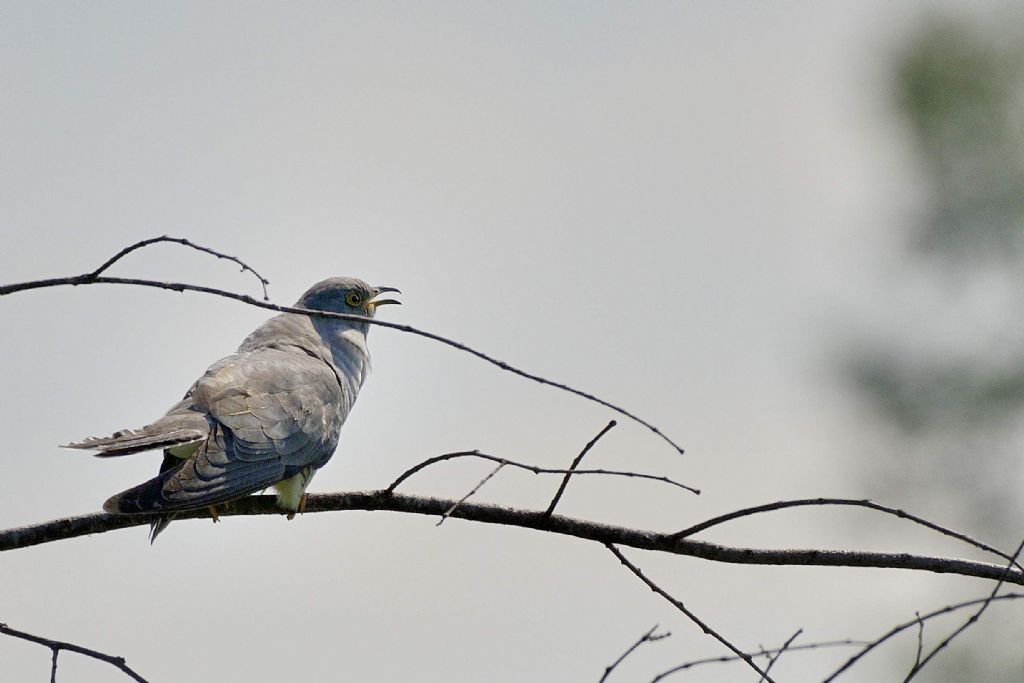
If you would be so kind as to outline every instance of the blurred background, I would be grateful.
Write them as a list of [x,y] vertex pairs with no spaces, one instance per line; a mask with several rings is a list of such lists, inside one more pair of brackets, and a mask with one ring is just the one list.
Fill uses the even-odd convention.
[[[656,3],[1,3],[0,16],[0,280],[6,282],[85,273],[130,242],[167,233],[242,257],[271,280],[271,300],[288,304],[323,276],[350,275],[403,289],[405,305],[381,315],[459,339],[521,367],[590,390],[653,421],[688,449],[682,457],[640,427],[621,423],[588,456],[589,465],[669,475],[703,489],[700,498],[644,481],[580,478],[569,484],[561,513],[667,531],[740,507],[800,496],[872,497],[1011,550],[1022,540],[1024,333],[1018,312],[1024,293],[1024,64],[1017,2]],[[645,681],[683,661],[725,652],[630,575],[601,546],[532,532],[387,513],[349,513],[176,523],[150,548],[142,527],[30,548],[0,556],[0,622],[119,655],[149,680],[596,681],[617,656],[656,623],[673,636],[635,651],[608,680]],[[0,379],[4,388],[0,527],[95,511],[108,496],[156,473],[157,453],[101,461],[56,445],[149,422],[173,404],[200,373],[266,318],[265,311],[200,295],[98,286],[24,293],[0,300]],[[318,474],[311,491],[377,489],[426,456],[469,448],[560,468],[613,416],[602,408],[518,379],[426,340],[376,328],[369,337],[375,365],[332,462]],[[922,612],[989,593],[987,582],[912,572],[723,565],[625,550],[628,557],[731,641],[746,649],[835,638],[871,639]],[[736,522],[702,537],[734,545],[887,550],[980,558],[972,549],[863,510],[803,509]],[[918,681],[1019,680],[1024,677],[1019,606],[1000,603],[924,670]],[[156,245],[117,264],[113,274],[183,281],[257,294],[256,281],[230,264],[174,246]],[[475,498],[515,506],[544,507],[559,481],[503,469]],[[490,464],[458,461],[417,474],[406,491],[459,498],[491,470]],[[851,681],[903,680],[918,644],[913,629],[844,676]],[[0,637],[0,682],[46,680],[50,653],[40,646]],[[850,653],[821,650],[787,654],[771,669],[779,681],[820,680]],[[65,653],[58,680],[124,681],[112,667]],[[752,679],[738,665],[716,665],[675,676],[714,682]],[[966,616],[928,623],[924,641],[937,643]]]

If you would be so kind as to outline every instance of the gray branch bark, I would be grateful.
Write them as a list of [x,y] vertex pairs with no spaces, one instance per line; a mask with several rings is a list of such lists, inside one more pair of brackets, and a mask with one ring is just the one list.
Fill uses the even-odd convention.
[[[1018,569],[1007,572],[1006,566],[963,559],[926,556],[913,554],[809,549],[767,549],[736,547],[678,537],[671,532],[659,532],[598,523],[559,515],[546,516],[545,512],[511,508],[488,504],[462,502],[448,516],[480,523],[513,526],[569,536],[604,544],[610,544],[728,563],[759,565],[792,565],[842,567],[864,567],[914,570],[962,575],[1024,586],[1024,572]],[[95,513],[0,531],[0,552],[60,540],[147,524],[151,521],[150,515],[124,516]],[[441,517],[454,506],[455,500],[416,496],[380,491],[346,493],[312,494],[307,499],[306,514],[339,511],[388,511]],[[248,497],[217,508],[218,516],[282,514],[272,495]],[[177,519],[209,519],[208,509],[179,513]]]

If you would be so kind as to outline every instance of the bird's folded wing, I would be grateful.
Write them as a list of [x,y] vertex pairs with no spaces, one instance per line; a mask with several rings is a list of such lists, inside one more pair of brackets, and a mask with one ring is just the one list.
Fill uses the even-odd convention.
[[332,369],[321,361],[304,354],[267,349],[229,358],[213,366],[196,384],[190,393],[194,406],[207,411],[216,426],[193,455],[179,467],[169,470],[152,480],[112,498],[104,508],[123,513],[191,509],[224,502],[258,491],[295,474],[305,467],[323,465],[333,452],[346,411],[341,390]]

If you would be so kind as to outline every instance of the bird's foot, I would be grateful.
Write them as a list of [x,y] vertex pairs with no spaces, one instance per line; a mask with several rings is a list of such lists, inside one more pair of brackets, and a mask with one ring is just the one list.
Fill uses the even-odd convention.
[[295,518],[296,514],[304,514],[306,505],[307,497],[306,493],[301,495],[298,506],[296,511],[292,511],[288,512],[287,517],[289,521]]
[[210,513],[213,523],[216,523],[220,521],[218,513],[215,506],[212,505],[207,507]]

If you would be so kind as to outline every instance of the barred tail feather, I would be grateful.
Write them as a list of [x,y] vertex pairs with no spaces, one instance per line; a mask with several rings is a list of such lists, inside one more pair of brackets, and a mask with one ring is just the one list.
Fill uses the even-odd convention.
[[118,456],[162,448],[171,448],[203,439],[209,432],[209,424],[205,415],[197,412],[187,412],[168,415],[153,423],[139,429],[120,430],[108,437],[92,437],[65,445],[64,448],[99,451],[98,457]]
[[174,432],[160,434],[129,436],[121,436],[121,431],[110,437],[91,437],[79,442],[70,443],[61,447],[72,449],[89,450],[97,450],[96,457],[111,457],[127,455],[156,449],[172,447],[201,440],[205,434],[192,430],[182,430]]

